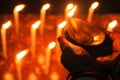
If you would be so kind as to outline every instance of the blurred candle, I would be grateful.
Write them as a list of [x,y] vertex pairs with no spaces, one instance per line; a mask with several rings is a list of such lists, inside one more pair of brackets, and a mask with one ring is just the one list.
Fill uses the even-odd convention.
[[40,21],[37,21],[32,25],[31,30],[31,45],[32,43],[31,48],[32,58],[36,57],[35,56],[36,46],[36,30],[39,26],[40,25]]
[[88,22],[92,22],[91,21],[93,14],[94,10],[96,9],[99,4],[98,2],[95,2],[90,6],[87,19]]
[[51,49],[53,49],[55,47],[56,43],[55,42],[51,42],[46,49],[46,53],[45,56],[46,54],[45,60],[46,58],[45,63],[45,74],[48,74],[49,70],[50,63],[51,53]]
[[13,73],[6,72],[8,73],[5,73],[3,77],[4,79],[5,80],[15,80],[12,74]]
[[51,4],[47,3],[44,5],[43,6],[40,11],[40,16],[41,14],[40,18],[41,22],[40,33],[43,34],[44,30],[45,18],[46,18],[45,14],[46,16],[46,10],[51,6],[49,5]]
[[26,49],[22,51],[16,55],[15,64],[16,62],[16,67],[18,75],[18,80],[22,80],[21,69],[21,62],[22,64],[21,60],[28,52],[30,50]]
[[62,30],[66,25],[66,21],[64,21],[58,25],[57,32],[57,38],[62,34]]
[[68,16],[67,15],[69,12],[74,6],[71,2],[70,4],[68,4],[65,10],[65,20],[68,21]]
[[4,57],[7,58],[7,47],[6,34],[6,29],[11,25],[11,21],[10,21],[6,22],[6,23],[2,25],[1,32],[2,42],[3,54]]
[[59,80],[59,76],[57,72],[52,72],[50,75],[50,79],[53,80]]
[[23,4],[19,4],[21,5],[17,5],[14,9],[13,11],[14,15],[15,24],[16,30],[17,35],[19,32],[19,12],[26,6]]
[[34,73],[30,73],[29,78],[28,76],[28,80],[38,80],[37,77],[38,76]]
[[115,27],[118,23],[117,20],[115,20],[111,21],[108,25],[107,30],[108,31],[112,32]]

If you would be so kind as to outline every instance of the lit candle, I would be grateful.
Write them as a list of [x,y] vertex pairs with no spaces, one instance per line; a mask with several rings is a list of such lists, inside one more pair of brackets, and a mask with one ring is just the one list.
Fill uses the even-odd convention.
[[10,21],[6,22],[6,23],[2,25],[1,32],[2,42],[3,54],[4,57],[7,58],[7,48],[6,35],[6,29],[11,25],[11,21]]
[[3,77],[4,79],[5,80],[14,80],[14,78],[12,74],[8,72],[6,73],[5,73]]
[[40,25],[40,21],[38,21],[34,23],[31,28],[31,45],[32,43],[31,48],[32,58],[36,57],[35,56],[36,44],[36,30],[39,26]]
[[29,50],[27,49],[26,49],[22,51],[16,55],[15,64],[16,62],[16,67],[18,75],[18,80],[22,80],[21,69],[21,59],[27,54]]
[[90,6],[87,19],[88,22],[92,22],[91,21],[93,14],[94,10],[96,9],[99,4],[98,2],[95,2]]
[[64,21],[58,25],[57,32],[57,38],[62,34],[62,30],[65,26],[66,25],[66,21]]
[[53,49],[55,47],[56,43],[55,42],[51,42],[46,49],[46,52],[45,56],[46,54],[45,60],[46,58],[45,65],[45,74],[48,74],[49,70],[50,61],[51,55],[51,49]]
[[23,4],[19,4],[21,5],[17,5],[14,9],[13,11],[14,15],[15,24],[16,30],[17,35],[19,32],[19,12],[26,6]]
[[107,31],[112,32],[115,27],[117,24],[118,23],[117,20],[114,20],[112,21],[108,24]]
[[74,6],[71,2],[70,4],[68,4],[65,10],[65,20],[68,21],[68,16],[67,15],[69,12]]
[[48,3],[44,5],[43,6],[40,11],[41,16],[40,17],[41,22],[40,33],[43,34],[44,30],[45,19],[46,15],[45,17],[46,11],[50,6],[50,4]]

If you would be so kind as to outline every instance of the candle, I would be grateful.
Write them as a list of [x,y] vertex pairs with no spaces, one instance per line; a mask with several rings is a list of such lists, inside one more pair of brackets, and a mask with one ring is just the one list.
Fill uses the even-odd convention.
[[67,22],[65,21],[64,21],[58,25],[57,32],[57,38],[62,34],[62,30],[65,26]]
[[96,9],[99,4],[98,2],[95,2],[90,6],[87,19],[88,22],[92,22],[91,21],[93,14],[94,10]]
[[36,30],[39,26],[40,25],[40,21],[37,21],[32,25],[31,30],[31,45],[32,43],[31,48],[32,58],[36,57],[35,56],[36,44]]
[[21,69],[21,59],[27,54],[29,50],[27,49],[26,49],[22,51],[16,55],[15,64],[16,62],[16,67],[18,75],[18,80],[22,80]]
[[40,34],[43,34],[44,30],[45,16],[46,18],[45,13],[46,15],[46,11],[50,6],[50,4],[48,3],[44,5],[43,6],[40,11],[41,16],[40,17],[41,21]]
[[113,30],[117,24],[118,23],[117,20],[115,20],[111,21],[108,25],[107,30],[108,31],[112,32]]
[[68,16],[67,15],[70,10],[73,9],[74,5],[71,3],[69,4],[68,4],[65,10],[65,20],[68,21]]
[[2,25],[1,32],[2,42],[3,54],[4,57],[7,58],[7,47],[6,34],[6,29],[11,25],[11,21],[10,21],[6,22],[6,23]]
[[19,4],[21,5],[17,5],[14,9],[13,11],[14,15],[15,24],[16,30],[17,35],[19,32],[19,12],[26,6],[23,4]]
[[51,55],[51,49],[53,49],[55,47],[56,43],[55,42],[51,42],[46,49],[46,55],[45,60],[46,58],[45,63],[45,74],[48,74],[49,70],[50,61]]
[[14,80],[14,78],[12,74],[8,72],[6,73],[5,73],[3,77],[4,79],[5,80]]

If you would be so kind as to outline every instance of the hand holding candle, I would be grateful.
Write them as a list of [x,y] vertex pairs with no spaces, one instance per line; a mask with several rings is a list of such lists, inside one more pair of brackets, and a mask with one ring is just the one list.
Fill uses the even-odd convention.
[[19,31],[19,12],[26,6],[23,4],[16,6],[13,11],[14,15],[15,22],[16,32],[18,35]]
[[95,2],[90,6],[87,19],[88,22],[92,22],[91,21],[93,14],[94,10],[96,9],[99,4],[98,2]]
[[35,48],[36,44],[36,30],[39,26],[40,25],[40,21],[38,21],[34,23],[31,28],[31,43],[32,41],[31,45],[32,43],[31,49],[32,57],[34,58],[35,57],[35,53],[36,47]]
[[11,25],[11,21],[10,21],[6,22],[6,23],[2,25],[1,33],[2,41],[3,54],[3,55],[6,59],[7,57],[7,47],[6,34],[6,29]]
[[45,13],[46,15],[46,11],[50,6],[50,4],[48,2],[47,4],[43,5],[42,9],[40,11],[41,15],[40,18],[41,22],[40,33],[43,34],[44,30],[45,16],[46,18]]

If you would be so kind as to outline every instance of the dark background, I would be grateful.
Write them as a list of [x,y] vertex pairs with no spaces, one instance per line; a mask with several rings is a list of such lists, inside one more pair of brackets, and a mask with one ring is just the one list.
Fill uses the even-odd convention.
[[[26,4],[26,8],[21,12],[24,14],[39,14],[39,13],[41,6],[48,2],[51,4],[51,7],[48,12],[51,14],[59,14],[64,13],[65,8],[67,4],[71,2],[77,5],[78,5],[78,12],[81,13],[87,13],[90,6],[94,1],[97,1],[95,0],[0,0],[0,14],[12,14],[13,12],[14,7],[18,4],[20,4],[22,3]],[[97,13],[101,14],[114,13],[120,13],[120,0],[97,0],[100,4],[98,8],[94,11]]]

